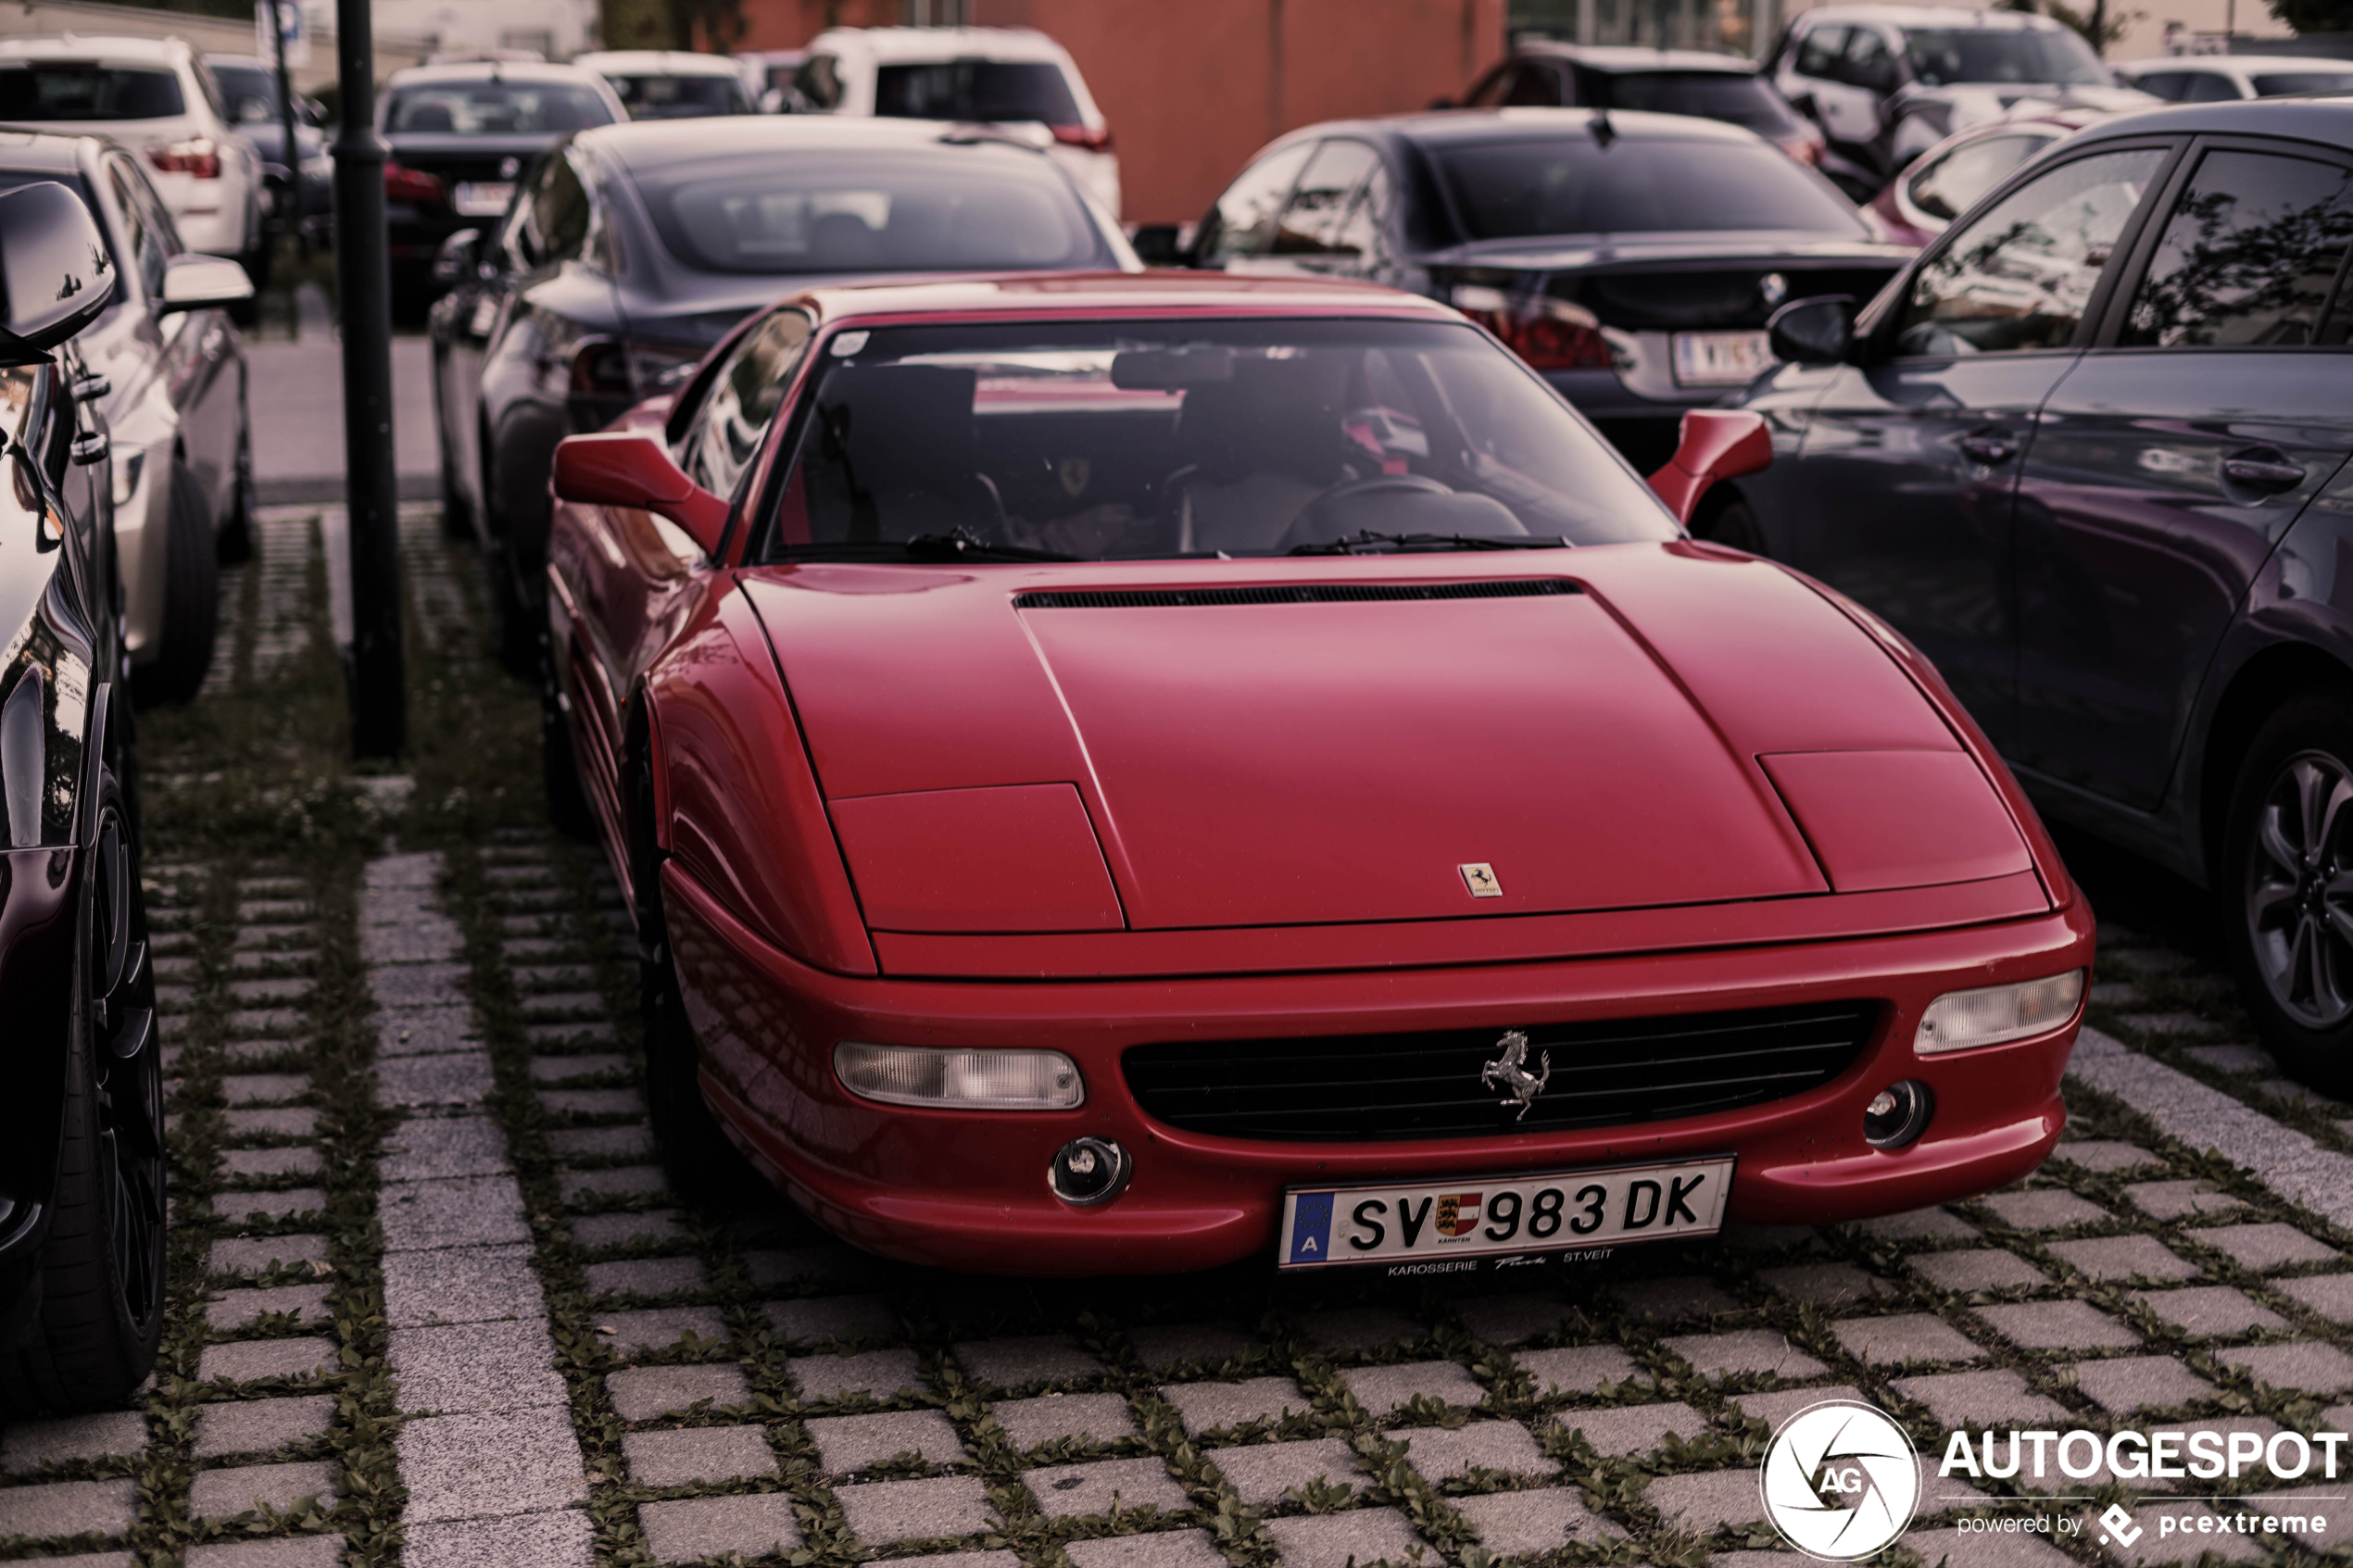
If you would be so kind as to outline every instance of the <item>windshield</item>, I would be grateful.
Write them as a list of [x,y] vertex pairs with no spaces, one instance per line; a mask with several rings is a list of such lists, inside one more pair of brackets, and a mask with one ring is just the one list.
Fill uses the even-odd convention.
[[1905,53],[1916,78],[1931,87],[1957,83],[2016,83],[2108,85],[2111,78],[2082,38],[2065,29],[1905,29]]
[[1191,320],[890,328],[839,333],[825,351],[811,412],[799,422],[799,458],[774,508],[769,554],[911,554],[904,544],[965,534],[979,546],[1078,558],[1279,555],[1377,534],[1512,546],[1673,539],[1674,521],[1602,439],[1515,359],[1466,324],[1376,320]]
[[223,94],[233,112],[245,97],[258,97],[268,106],[271,115],[275,116],[280,108],[274,72],[243,66],[226,66],[215,61],[210,64]]
[[1762,77],[1728,71],[1680,71],[1673,72],[1595,73],[1599,92],[1605,94],[1605,107],[1697,116],[1743,126],[1768,136],[1788,135],[1803,125],[1793,110]]
[[2267,72],[2254,75],[2251,82],[2258,96],[2270,96],[2312,93],[2335,93],[2353,90],[2353,71],[2339,69],[2314,69],[2300,71]]
[[107,66],[83,61],[0,64],[0,121],[111,121],[170,118],[187,113],[179,78],[170,69]]
[[1598,233],[1701,231],[1804,231],[1857,239],[1868,233],[1853,207],[1828,183],[1766,143],[1619,135],[1603,147],[1583,134],[1554,139],[1529,139],[1439,148],[1436,156],[1471,238],[1482,240]]
[[566,82],[479,81],[424,83],[396,90],[387,101],[386,132],[392,134],[449,134],[468,136],[551,135],[613,122],[604,99],[588,88]]
[[944,146],[928,150],[813,153],[783,161],[770,154],[709,158],[636,172],[638,186],[667,250],[688,265],[727,272],[782,274],[1066,269],[1104,265],[1100,239],[1077,195],[1045,158],[1005,147]]
[[710,117],[750,112],[739,81],[711,75],[641,75],[637,76],[608,76],[608,81],[634,120]]
[[876,72],[875,112],[877,116],[985,122],[1038,121],[1051,125],[1076,125],[1083,119],[1058,65],[1050,61],[1006,61],[963,59],[946,62],[881,66]]

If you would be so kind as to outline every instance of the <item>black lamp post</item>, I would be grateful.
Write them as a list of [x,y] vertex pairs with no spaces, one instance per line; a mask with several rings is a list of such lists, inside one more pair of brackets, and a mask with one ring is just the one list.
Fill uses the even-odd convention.
[[370,0],[337,0],[337,46],[342,124],[333,148],[337,271],[341,321],[354,641],[349,672],[354,753],[360,758],[396,759],[406,747],[406,726],[390,338],[390,283],[384,203],[385,144],[375,130],[372,33]]

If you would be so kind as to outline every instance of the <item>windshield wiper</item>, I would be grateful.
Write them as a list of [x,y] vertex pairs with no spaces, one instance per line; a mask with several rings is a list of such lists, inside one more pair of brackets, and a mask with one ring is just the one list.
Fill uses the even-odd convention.
[[1363,531],[1335,541],[1297,546],[1286,552],[1290,556],[1353,554],[1383,546],[1399,550],[1478,550],[1574,547],[1566,536],[1480,536],[1420,533],[1404,534]]
[[872,540],[819,541],[782,546],[779,553],[790,558],[837,554],[884,555],[925,562],[962,559],[992,559],[1056,562],[1088,559],[1078,555],[989,542],[961,526],[945,533],[925,533],[896,541]]

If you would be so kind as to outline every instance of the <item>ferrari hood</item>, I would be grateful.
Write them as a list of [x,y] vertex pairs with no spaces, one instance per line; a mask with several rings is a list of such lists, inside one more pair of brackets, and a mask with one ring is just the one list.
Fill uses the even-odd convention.
[[[1890,871],[1889,845],[1856,841],[1844,820],[1888,786],[1971,797],[2008,846],[1961,871],[1986,875],[2024,869],[2024,848],[1981,773],[1915,686],[1854,622],[1777,567],[1681,546],[1632,546],[1503,557],[955,570],[826,564],[760,571],[745,584],[772,638],[870,926],[883,931],[1160,929],[1422,920],[1797,897],[1941,871]],[[1904,756],[1926,782],[1879,764],[1775,764],[1808,752]]]

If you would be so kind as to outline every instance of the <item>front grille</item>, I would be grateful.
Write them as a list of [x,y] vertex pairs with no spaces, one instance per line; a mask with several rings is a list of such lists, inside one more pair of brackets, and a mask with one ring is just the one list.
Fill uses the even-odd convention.
[[1081,590],[1025,592],[1014,596],[1016,609],[1151,608],[1475,599],[1570,595],[1580,591],[1574,583],[1555,579],[1422,583],[1336,583],[1151,590]]
[[1522,1119],[1507,1091],[1482,1085],[1481,1071],[1501,1055],[1501,1029],[1263,1040],[1151,1044],[1130,1048],[1122,1059],[1128,1087],[1149,1115],[1179,1129],[1241,1138],[1313,1141],[1454,1136],[1626,1125],[1742,1108],[1793,1096],[1831,1080],[1858,1058],[1879,1016],[1877,1003],[1850,1001],[1768,1010],[1631,1020],[1527,1025],[1526,1072],[1536,1073],[1549,1052],[1551,1076]]

